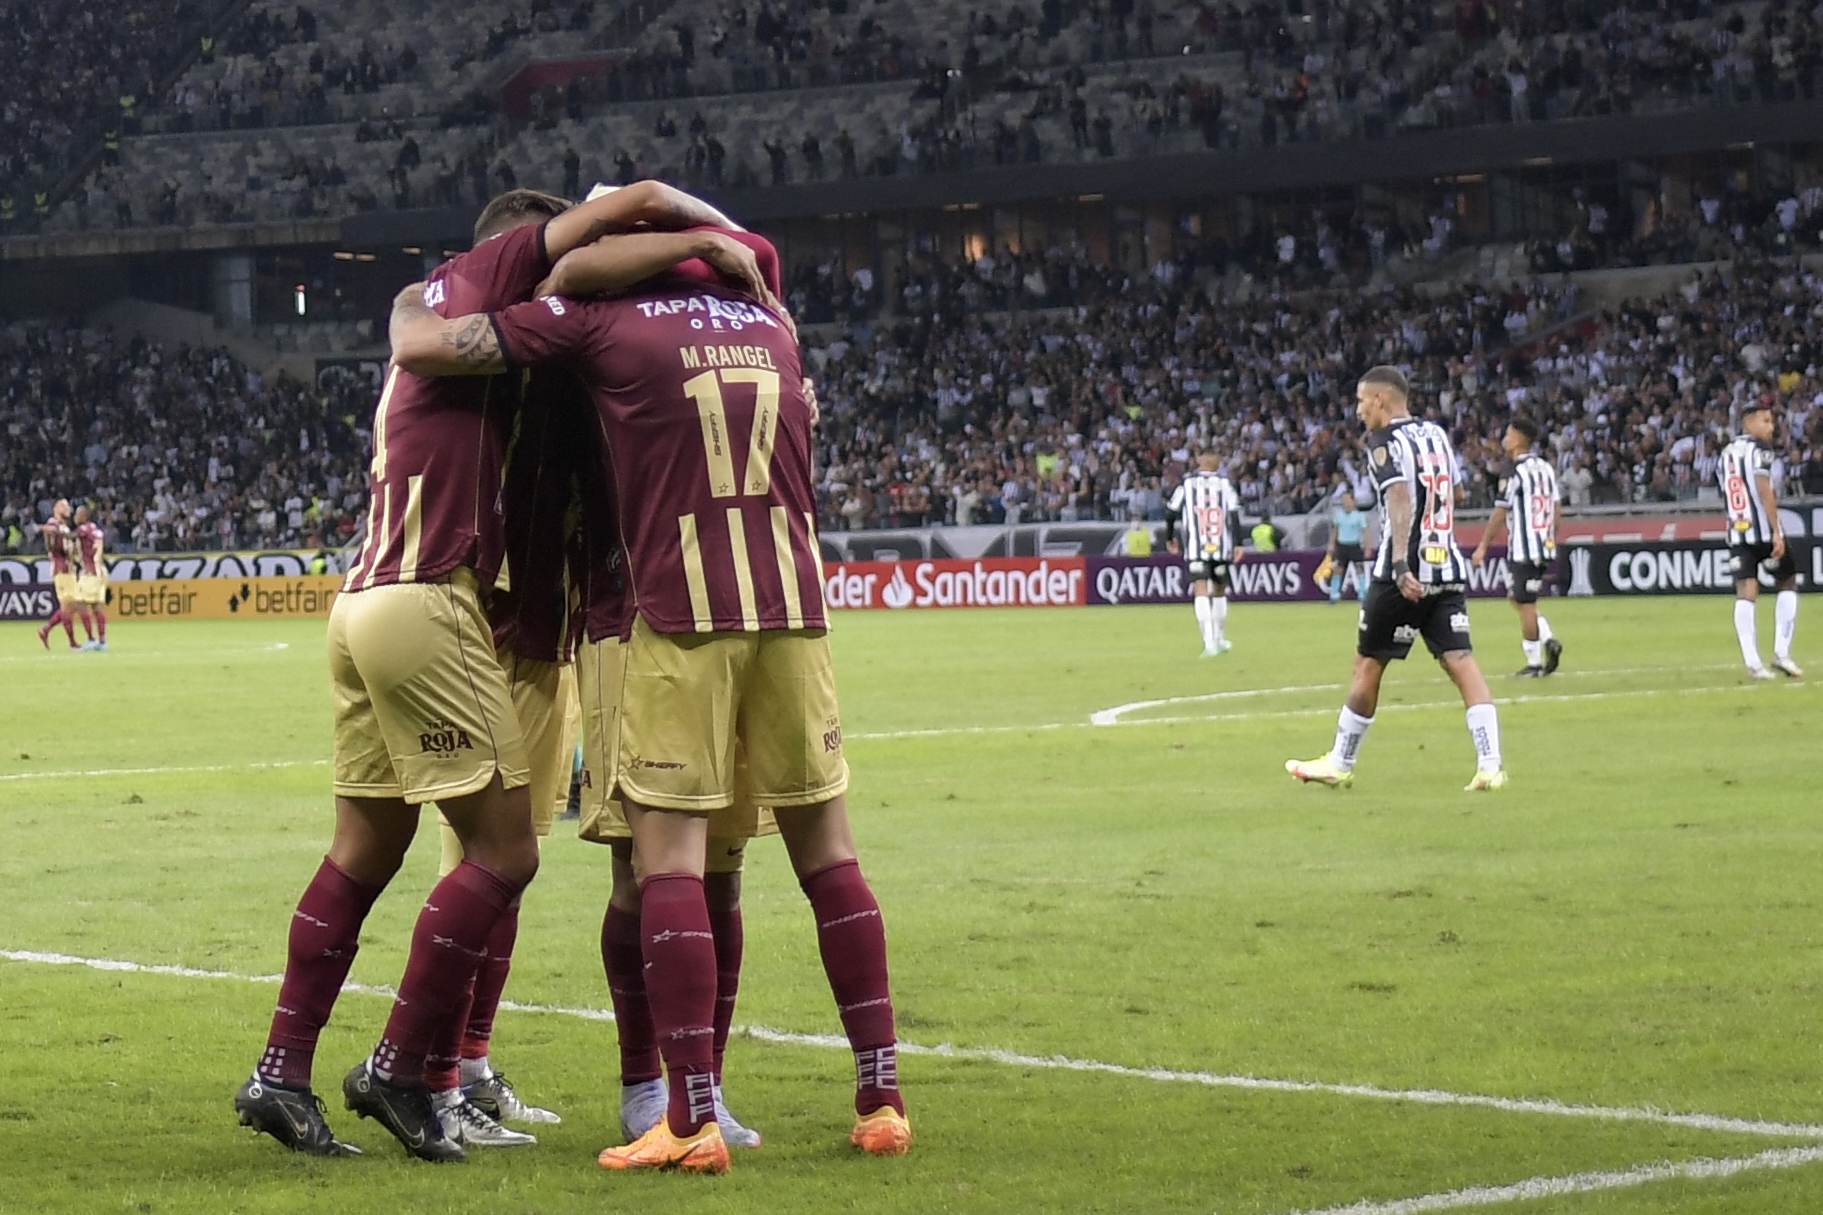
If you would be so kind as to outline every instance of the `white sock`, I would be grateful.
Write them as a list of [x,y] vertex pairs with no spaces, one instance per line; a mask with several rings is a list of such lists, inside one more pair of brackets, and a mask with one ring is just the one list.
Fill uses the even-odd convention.
[[1541,613],[1537,618],[1538,631],[1540,644],[1550,641],[1555,636],[1547,620]]
[[1483,772],[1495,772],[1501,769],[1501,752],[1497,711],[1492,703],[1470,706],[1466,712],[1467,727],[1476,750],[1478,769]]
[[1199,595],[1194,598],[1194,605],[1200,634],[1206,648],[1213,648],[1211,620],[1211,604],[1209,598]]
[[1225,624],[1228,612],[1228,602],[1225,595],[1213,597],[1210,601],[1210,611],[1211,633],[1213,640],[1213,644],[1219,645],[1225,635]]
[[1356,714],[1345,705],[1340,712],[1336,738],[1330,757],[1332,763],[1339,772],[1350,772],[1355,765],[1359,748],[1374,719]]
[[1789,659],[1797,621],[1799,602],[1798,592],[1794,590],[1782,590],[1777,593],[1775,609],[1776,630],[1775,635],[1775,655],[1782,659]]
[[1542,667],[1542,657],[1543,641],[1542,637],[1538,640],[1522,640],[1522,646],[1528,667]]
[[471,1085],[487,1079],[493,1074],[488,1055],[475,1059],[464,1058],[460,1060],[459,1069],[460,1081],[462,1085]]
[[1744,661],[1748,667],[1757,669],[1763,666],[1757,646],[1756,605],[1754,601],[1736,598],[1734,611],[1735,627]]

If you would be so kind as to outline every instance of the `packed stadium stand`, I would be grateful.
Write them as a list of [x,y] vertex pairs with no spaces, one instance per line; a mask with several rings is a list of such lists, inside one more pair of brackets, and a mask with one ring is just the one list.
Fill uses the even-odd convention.
[[[1572,503],[1695,502],[1711,491],[1715,454],[1743,400],[1770,392],[1785,404],[1781,475],[1790,488],[1823,493],[1823,363],[1811,334],[1823,316],[1823,152],[1814,136],[1823,52],[1818,11],[1781,0],[1595,0],[1510,7],[1411,0],[1262,0],[1188,5],[1149,0],[543,0],[511,5],[78,0],[48,23],[40,6],[0,2],[0,47],[24,67],[0,86],[0,357],[16,370],[1,386],[0,543],[27,549],[55,496],[92,499],[118,550],[338,545],[360,529],[374,382],[390,293],[457,248],[482,201],[515,184],[579,195],[592,182],[660,176],[713,197],[779,242],[824,404],[820,493],[824,528],[1152,518],[1195,449],[1222,452],[1251,512],[1300,513],[1361,482],[1351,378],[1371,362],[1401,361],[1457,438],[1478,505],[1494,493],[1501,423],[1517,409],[1541,417]],[[192,319],[174,328],[142,321],[154,308]]]

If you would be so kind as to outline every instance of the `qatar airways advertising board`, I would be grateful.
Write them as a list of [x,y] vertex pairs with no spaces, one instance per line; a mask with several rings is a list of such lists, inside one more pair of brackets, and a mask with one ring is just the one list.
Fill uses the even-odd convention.
[[[1316,577],[1325,555],[1319,551],[1282,551],[1270,553],[1249,552],[1244,560],[1230,566],[1229,599],[1240,602],[1286,602],[1327,600],[1331,577],[1343,577],[1342,595],[1351,599],[1357,596],[1359,569],[1335,572],[1322,579]],[[1119,557],[1091,557],[1087,559],[1087,604],[1137,604],[1190,603],[1193,584],[1182,556],[1161,555],[1141,558]],[[1496,547],[1482,567],[1471,570],[1465,593],[1472,597],[1505,597],[1510,584],[1504,549]]]
[[1085,605],[1087,560],[1080,557],[1062,558],[1001,558],[847,562],[824,566],[825,603],[832,609],[920,609],[980,607],[1061,607]]

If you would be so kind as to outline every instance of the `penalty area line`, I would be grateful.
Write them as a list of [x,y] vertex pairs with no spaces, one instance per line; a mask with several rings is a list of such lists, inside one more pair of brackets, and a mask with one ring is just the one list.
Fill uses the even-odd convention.
[[1294,1212],[1288,1215],[1413,1215],[1626,1188],[1673,1180],[1704,1180],[1732,1177],[1746,1172],[1785,1169],[1823,1162],[1823,1146],[1773,1149],[1747,1157],[1724,1159],[1705,1158],[1679,1163],[1661,1162],[1618,1171],[1594,1171],[1554,1177],[1535,1177],[1504,1186],[1481,1186],[1390,1201],[1364,1201],[1344,1206]]
[[[1704,1131],[1823,1141],[1823,1126],[1786,1123],[1699,1113],[1678,1113],[1646,1107],[1612,1107],[1572,1104],[1545,1098],[1514,1098],[1431,1090],[1400,1090],[1360,1084],[1345,1084],[1139,1067],[1059,1055],[1039,1056],[995,1048],[977,1048],[900,1042],[901,1054],[993,1063],[1011,1067],[1099,1074],[1132,1079],[1254,1091],[1337,1096],[1425,1105],[1489,1109],[1509,1113],[1657,1124]],[[101,971],[276,984],[282,976],[259,976],[165,964],[145,964],[124,960],[87,958],[51,952],[0,949],[0,959],[29,964],[78,966]],[[762,1026],[738,1026],[735,1030],[755,1040],[782,1045],[844,1050],[849,1046],[842,1035],[801,1033]],[[597,1022],[615,1020],[608,1010],[501,1001],[503,1010],[552,1015]],[[343,992],[390,997],[397,993],[390,987],[350,983],[343,986]],[[1321,1214],[1388,1215],[1407,1208],[1350,1208]],[[1448,1208],[1417,1207],[1413,1211]]]

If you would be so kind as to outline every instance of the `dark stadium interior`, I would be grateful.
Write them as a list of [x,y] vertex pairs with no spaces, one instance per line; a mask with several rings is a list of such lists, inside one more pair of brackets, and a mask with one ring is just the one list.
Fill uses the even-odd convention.
[[1162,517],[1162,503],[1197,449],[1220,451],[1250,512],[1304,513],[1362,481],[1352,378],[1372,362],[1402,362],[1471,467],[1470,503],[1489,505],[1502,465],[1498,434],[1515,409],[1542,421],[1571,504],[1699,501],[1741,403],[1771,393],[1784,404],[1783,479],[1793,491],[1823,493],[1823,359],[1814,336],[1823,302],[1823,31],[1813,10],[1786,0],[1584,0],[1513,7],[1423,0],[543,0],[492,7],[364,0],[78,0],[50,7],[0,2],[0,205],[0,411],[8,432],[0,490],[0,547],[32,552],[52,498],[91,500],[115,551],[339,545],[360,533],[373,388],[392,293],[460,248],[484,199],[515,184],[578,195],[594,183],[657,177],[703,194],[778,242],[823,406],[820,501],[825,529]]

